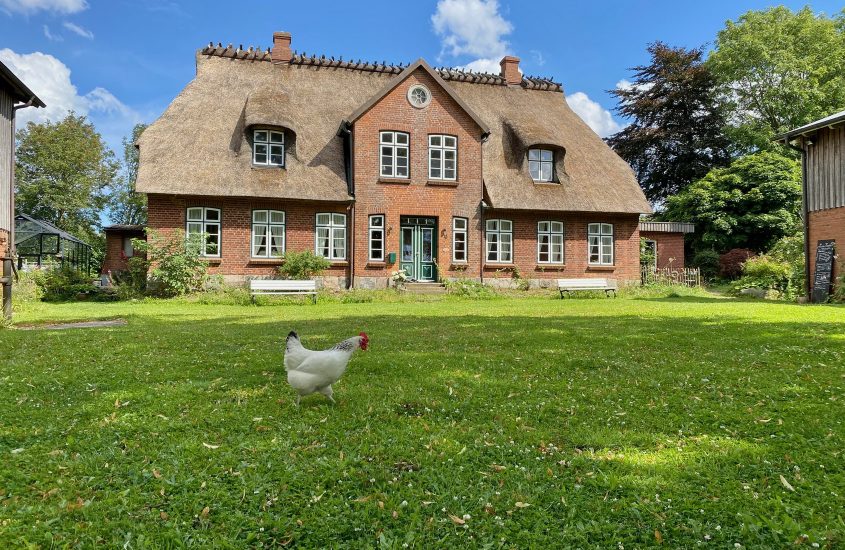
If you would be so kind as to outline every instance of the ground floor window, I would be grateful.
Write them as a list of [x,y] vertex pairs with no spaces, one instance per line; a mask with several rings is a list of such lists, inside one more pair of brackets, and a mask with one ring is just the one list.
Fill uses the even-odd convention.
[[560,264],[564,263],[564,223],[557,221],[539,221],[537,232],[538,236],[537,255],[537,259],[538,263],[545,263]]
[[277,258],[283,256],[285,249],[285,212],[276,210],[254,210],[252,214],[252,231],[251,235],[252,249],[252,257],[261,258]]
[[369,260],[374,261],[384,261],[384,215],[373,215],[369,217]]
[[588,235],[589,263],[593,265],[613,265],[614,259],[614,244],[613,225],[604,223],[590,223],[588,226]]
[[486,239],[487,261],[494,263],[512,263],[512,221],[503,219],[492,219],[486,221]]
[[201,255],[205,256],[216,257],[220,257],[221,214],[220,209],[215,208],[197,207],[191,207],[187,209],[186,221],[186,238],[191,241],[196,238],[201,244]]
[[453,244],[452,248],[453,252],[453,262],[467,262],[467,241],[468,219],[460,217],[455,217],[453,220]]
[[345,260],[346,256],[346,215],[335,213],[318,213],[316,216],[316,255],[332,260]]

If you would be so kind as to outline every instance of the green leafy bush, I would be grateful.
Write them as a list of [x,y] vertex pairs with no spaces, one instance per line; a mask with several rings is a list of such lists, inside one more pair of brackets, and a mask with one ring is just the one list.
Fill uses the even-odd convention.
[[743,264],[750,258],[755,256],[754,252],[747,249],[737,248],[729,251],[719,257],[719,273],[722,278],[735,279],[742,275]]
[[489,287],[479,282],[464,278],[447,281],[445,284],[448,292],[453,295],[477,299],[483,299],[495,297],[495,292]]
[[322,257],[316,255],[309,250],[299,252],[293,251],[285,253],[283,257],[285,263],[277,269],[282,278],[293,280],[305,280],[320,275],[331,266],[330,261]]
[[134,240],[133,244],[138,246],[138,250],[146,257],[133,256],[129,269],[138,277],[150,267],[147,291],[165,297],[178,296],[202,290],[208,277],[206,264],[201,255],[204,245],[204,241],[201,235],[192,236],[187,240],[183,231],[179,230],[166,234],[162,234],[154,230],[148,230],[147,240]]
[[785,297],[793,294],[790,288],[790,279],[791,269],[788,263],[778,261],[767,255],[749,258],[743,265],[741,278],[732,285],[733,291],[737,293],[745,289],[754,288],[772,292],[775,297]]
[[654,247],[648,245],[648,240],[641,237],[640,240],[640,266],[652,266],[656,265],[656,253]]
[[697,253],[696,253],[691,262],[693,267],[697,267],[700,271],[702,278],[709,281],[714,279],[718,276],[720,269],[720,256],[715,250],[703,250]]
[[805,284],[805,270],[804,239],[803,232],[796,235],[785,237],[776,242],[767,254],[776,261],[788,264],[790,269],[788,289],[790,293],[789,298],[797,297],[803,292]]
[[68,266],[36,272],[33,277],[43,301],[65,301],[81,299],[86,300],[106,300],[113,299],[111,293],[94,286],[91,277]]

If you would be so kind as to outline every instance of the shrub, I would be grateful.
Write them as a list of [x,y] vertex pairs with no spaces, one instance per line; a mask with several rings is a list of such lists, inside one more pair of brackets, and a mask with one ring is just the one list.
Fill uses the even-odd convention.
[[278,272],[284,279],[299,280],[305,280],[320,275],[331,266],[329,260],[316,255],[309,250],[299,252],[293,251],[285,253],[283,257],[285,263],[278,268]]
[[748,259],[756,256],[752,250],[737,248],[729,251],[719,257],[719,273],[721,277],[732,279],[738,278],[742,273],[742,266]]
[[691,262],[693,267],[697,267],[700,271],[702,277],[706,280],[712,280],[720,273],[720,256],[715,250],[703,250],[696,253]]
[[640,240],[640,265],[643,266],[651,267],[656,265],[656,252],[654,247],[648,245],[648,240],[641,237]]
[[492,298],[495,294],[491,288],[479,282],[468,279],[462,278],[445,282],[447,290],[450,294],[458,296],[479,299]]
[[743,276],[733,284],[733,290],[737,293],[744,289],[755,288],[772,292],[779,297],[786,297],[794,294],[790,288],[790,280],[791,268],[788,263],[778,261],[766,255],[749,258],[743,265],[742,271]]
[[44,301],[64,301],[76,299],[81,295],[87,297],[93,295],[97,289],[93,286],[91,278],[81,272],[70,267],[66,266],[53,269],[36,272],[34,276],[35,282]]
[[788,264],[790,269],[788,290],[789,288],[789,294],[788,298],[798,297],[803,292],[805,284],[805,272],[804,239],[803,234],[800,233],[792,236],[784,237],[775,243],[768,253],[769,256],[776,261]]
[[149,275],[150,284],[146,289],[164,297],[178,296],[202,290],[207,279],[207,266],[201,255],[204,245],[203,238],[198,235],[186,240],[183,231],[179,230],[163,235],[154,230],[148,230],[147,240],[134,240],[133,244],[147,257],[135,256],[130,260],[130,269],[138,278],[152,265]]

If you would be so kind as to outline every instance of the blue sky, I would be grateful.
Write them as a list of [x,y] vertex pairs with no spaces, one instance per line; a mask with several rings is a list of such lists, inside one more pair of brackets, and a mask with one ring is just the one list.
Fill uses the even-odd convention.
[[[49,105],[47,110],[28,109],[22,112],[23,120],[61,117],[69,107],[89,115],[113,149],[136,122],[152,122],[194,75],[194,52],[209,41],[269,47],[273,31],[284,30],[293,33],[293,48],[311,53],[393,62],[410,62],[421,56],[434,65],[495,67],[504,53],[521,57],[521,67],[526,74],[552,77],[563,83],[570,105],[602,136],[617,130],[625,123],[609,113],[615,104],[607,91],[630,76],[628,68],[647,61],[645,46],[654,40],[690,47],[711,43],[726,21],[752,9],[760,9],[779,4],[770,1],[710,0],[703,2],[658,0],[568,1],[461,0],[342,2],[259,0],[236,2],[157,0],[0,0],[0,57]],[[813,10],[831,15],[842,9],[842,2],[826,0],[811,3]],[[795,10],[806,2],[783,2]]]

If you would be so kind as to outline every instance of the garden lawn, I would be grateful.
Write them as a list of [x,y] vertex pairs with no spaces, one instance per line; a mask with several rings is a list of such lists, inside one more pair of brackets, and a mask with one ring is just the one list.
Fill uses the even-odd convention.
[[[425,303],[205,305],[185,301],[100,304],[30,305],[17,322],[126,318],[127,326],[59,331],[0,329],[0,546],[221,547],[292,545],[307,547],[642,547],[782,547],[797,544],[836,547],[845,544],[845,429],[845,308],[833,306],[803,306],[699,297],[658,299],[447,299]],[[336,407],[317,394],[297,409],[282,366],[284,338],[290,329],[298,330],[306,347],[324,348],[363,330],[370,334],[370,352],[358,352],[335,389]]]

